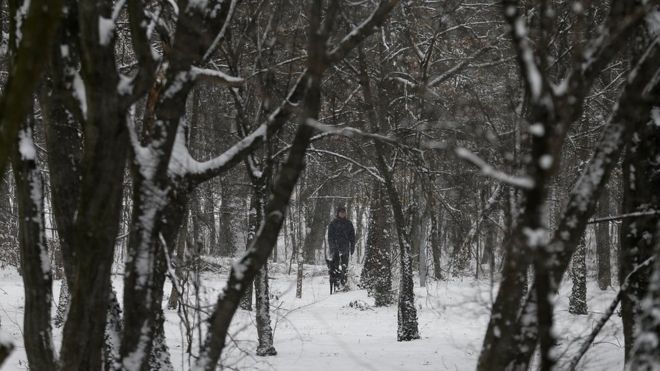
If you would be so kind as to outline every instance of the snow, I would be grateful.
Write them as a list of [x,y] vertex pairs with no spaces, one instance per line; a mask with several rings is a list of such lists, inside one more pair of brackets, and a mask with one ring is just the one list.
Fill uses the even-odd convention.
[[117,87],[117,91],[120,95],[124,96],[129,95],[133,93],[133,79],[129,77],[124,75],[120,75],[120,80]]
[[[286,275],[287,265],[283,263],[271,264],[271,314],[275,346],[279,355],[272,357],[254,357],[257,341],[254,312],[238,311],[230,327],[231,338],[221,360],[225,367],[244,370],[322,371],[327,370],[470,370],[475,368],[487,323],[491,298],[496,292],[488,280],[461,279],[437,282],[429,280],[427,288],[420,288],[416,281],[415,296],[421,339],[408,342],[396,342],[397,305],[377,309],[364,290],[355,289],[355,282],[361,270],[353,264],[350,269],[353,291],[330,296],[325,266],[305,266],[303,299],[295,299],[295,274]],[[565,364],[615,295],[614,289],[600,291],[594,281],[588,284],[589,315],[572,315],[567,312],[570,282],[566,281],[561,289],[555,315],[559,347],[557,354],[563,354],[557,369],[564,369]],[[3,328],[16,342],[16,348],[3,369],[10,370],[25,369],[26,357],[21,335],[23,308],[23,285],[16,271],[0,270],[0,315]],[[623,366],[623,344],[621,320],[613,315],[579,365],[578,370],[621,370]],[[177,311],[165,309],[165,330],[175,370],[189,370],[185,334]],[[202,304],[213,303],[225,284],[226,274],[206,274],[202,275]],[[121,299],[123,277],[114,274],[113,283]],[[54,331],[56,347],[61,343],[61,328]],[[54,293],[59,292],[60,280],[54,282]],[[165,290],[165,302],[171,288],[168,281]]]
[[253,132],[235,144],[220,155],[207,161],[199,162],[192,157],[189,152],[185,140],[185,127],[186,123],[182,121],[179,125],[168,167],[169,176],[178,176],[182,177],[188,174],[202,174],[224,166],[232,160],[242,151],[250,146],[254,141],[263,137],[266,135],[267,127],[264,123]]
[[18,48],[22,39],[22,25],[23,21],[27,15],[30,7],[31,0],[24,0],[22,4],[18,10],[15,16],[16,28],[16,47]]
[[649,13],[646,17],[647,26],[650,33],[655,36],[660,36],[660,10],[656,7],[654,11],[649,12]]
[[98,21],[99,33],[99,41],[100,45],[105,46],[109,44],[112,39],[114,32],[115,26],[113,18],[107,18],[100,16]]
[[546,233],[545,229],[541,228],[533,229],[526,227],[523,230],[523,232],[527,238],[527,245],[532,248],[536,248],[545,246],[546,242]]
[[129,371],[135,371],[140,370],[140,366],[143,359],[145,355],[145,349],[147,345],[149,328],[148,330],[148,325],[145,321],[141,329],[140,339],[138,344],[137,349],[122,360],[123,369]]
[[534,180],[529,177],[520,176],[518,177],[507,174],[496,169],[475,154],[464,148],[460,147],[455,150],[457,156],[470,162],[479,167],[483,175],[492,177],[502,182],[521,188],[530,189],[535,187]]
[[554,161],[552,156],[547,154],[544,155],[543,154],[539,160],[539,164],[542,169],[547,170],[551,168]]
[[660,126],[660,107],[654,107],[651,112],[651,114],[653,121],[656,126]]
[[529,126],[529,132],[533,135],[537,137],[541,137],[545,135],[545,129],[541,123],[536,123]]
[[33,161],[36,160],[36,149],[34,143],[32,139],[32,130],[28,128],[27,130],[19,130],[19,152],[23,160]]
[[77,100],[78,100],[82,114],[85,119],[87,118],[87,108],[86,91],[84,82],[81,77],[79,73],[76,73],[74,77],[73,83],[74,95]]
[[232,86],[243,83],[245,81],[239,77],[231,76],[223,72],[216,70],[204,68],[196,67],[192,66],[190,70],[190,74],[192,79],[196,79],[200,76],[204,76],[211,77]]
[[67,45],[60,45],[60,52],[62,57],[64,58],[68,58],[70,54],[69,50],[69,46]]
[[521,40],[519,44],[522,62],[524,63],[526,77],[533,100],[537,101],[540,97],[542,92],[542,77],[534,59],[534,55],[533,51],[526,41],[527,35],[527,29],[524,17],[517,17],[514,23],[514,31],[517,37]]

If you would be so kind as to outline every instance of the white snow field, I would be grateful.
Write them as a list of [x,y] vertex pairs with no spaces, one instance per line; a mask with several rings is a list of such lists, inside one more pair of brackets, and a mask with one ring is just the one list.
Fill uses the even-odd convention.
[[[323,266],[306,266],[302,299],[295,299],[295,273],[289,276],[284,265],[278,265],[271,273],[271,288],[272,322],[274,329],[274,343],[279,355],[265,358],[255,356],[256,334],[253,312],[239,310],[232,323],[232,339],[223,354],[222,362],[225,369],[306,371],[339,370],[474,370],[478,357],[491,303],[491,286],[488,277],[477,281],[472,278],[436,282],[431,280],[425,289],[416,282],[415,290],[421,339],[409,342],[396,342],[397,307],[373,308],[373,301],[364,290],[356,289],[355,281],[359,275],[359,267],[352,267],[352,291],[329,295],[328,279]],[[590,331],[594,323],[615,295],[615,290],[600,291],[594,283],[588,285],[589,316],[570,315],[567,310],[570,284],[564,285],[556,307],[556,332],[560,338],[560,352],[564,363],[568,360],[566,349],[572,348],[568,355],[575,351],[582,337]],[[14,270],[0,270],[0,317],[3,331],[14,341],[17,348],[1,370],[28,370],[21,334],[23,307],[23,288],[20,276]],[[621,370],[623,366],[623,340],[619,318],[615,313],[577,368],[581,370]],[[185,331],[176,310],[166,310],[166,333],[175,369],[186,371],[194,360],[186,355]],[[202,306],[214,303],[218,292],[223,287],[226,275],[218,274],[203,274]],[[113,276],[113,283],[121,298],[122,276]],[[58,347],[61,340],[61,329],[54,329],[55,342]],[[60,281],[55,281],[53,298],[58,299]],[[191,349],[199,349],[196,340]],[[166,289],[166,301],[170,288],[169,283]],[[195,329],[195,339],[199,335]]]

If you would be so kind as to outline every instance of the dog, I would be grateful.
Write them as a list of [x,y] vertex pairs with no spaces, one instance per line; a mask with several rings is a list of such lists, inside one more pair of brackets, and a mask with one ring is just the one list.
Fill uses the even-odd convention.
[[330,289],[330,296],[340,288],[340,279],[341,275],[340,266],[340,262],[337,256],[333,255],[329,260],[327,256],[327,253],[324,248],[325,261],[328,268],[329,273]]

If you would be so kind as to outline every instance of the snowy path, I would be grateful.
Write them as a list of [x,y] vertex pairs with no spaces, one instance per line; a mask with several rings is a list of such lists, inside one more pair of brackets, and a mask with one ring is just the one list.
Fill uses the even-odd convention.
[[[330,296],[326,276],[312,276],[311,271],[322,272],[322,266],[309,271],[304,283],[302,299],[295,299],[295,277],[276,273],[271,281],[271,293],[274,297],[272,318],[274,326],[277,356],[264,358],[253,356],[256,343],[253,313],[239,310],[232,324],[232,341],[223,356],[223,364],[229,368],[244,370],[445,370],[474,370],[488,316],[490,297],[490,286],[487,280],[475,282],[471,279],[432,283],[426,288],[416,288],[416,293],[421,339],[405,343],[396,342],[396,305],[385,308],[371,308],[373,301],[364,290],[355,290]],[[0,313],[3,329],[17,341],[17,349],[2,370],[27,370],[20,329],[22,320],[22,284],[19,275],[5,270],[0,272]],[[587,316],[573,316],[567,312],[567,293],[571,291],[569,285],[562,289],[556,313],[561,352],[572,344],[578,336],[584,335],[614,295],[613,290],[602,292],[589,284],[589,309],[591,314]],[[623,361],[620,319],[614,315],[579,369],[590,370],[621,370]],[[176,369],[186,369],[189,360],[185,352],[187,344],[183,339],[179,316],[175,311],[168,310],[166,326],[167,337]],[[224,283],[224,276],[204,275],[203,296],[202,304],[211,304]],[[113,278],[114,286],[121,290],[121,276]],[[62,330],[56,330],[55,343],[59,345]],[[59,280],[53,289],[56,295],[59,289]],[[357,301],[361,305],[357,307],[349,305]]]

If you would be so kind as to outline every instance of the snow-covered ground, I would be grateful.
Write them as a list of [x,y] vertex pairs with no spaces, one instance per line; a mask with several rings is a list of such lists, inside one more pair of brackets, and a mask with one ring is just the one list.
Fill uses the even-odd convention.
[[[302,299],[295,299],[295,274],[286,275],[283,268],[271,276],[272,316],[277,356],[264,358],[253,355],[256,347],[256,332],[253,313],[239,310],[232,323],[232,340],[223,357],[223,365],[234,369],[249,370],[424,370],[471,370],[475,367],[487,321],[491,299],[491,287],[488,279],[477,281],[470,278],[430,283],[425,289],[417,285],[415,289],[421,339],[402,343],[396,342],[396,305],[385,308],[372,308],[373,301],[364,290],[355,289],[330,296],[327,277],[323,275],[324,267],[306,267]],[[562,289],[556,312],[556,331],[560,338],[560,353],[567,359],[566,348],[576,349],[581,337],[590,331],[595,321],[609,304],[615,293],[613,289],[602,293],[593,283],[588,286],[590,315],[586,316],[570,315],[567,310],[570,285],[566,284]],[[3,330],[13,338],[16,348],[2,370],[27,370],[25,351],[21,336],[23,308],[23,288],[20,276],[11,270],[0,270],[0,316]],[[579,368],[583,370],[621,370],[623,362],[623,341],[619,316],[614,315],[585,357]],[[166,334],[176,369],[186,369],[190,360],[185,353],[187,346],[179,314],[174,310],[167,310]],[[225,275],[204,274],[203,280],[202,304],[213,303],[218,292],[224,285]],[[112,281],[116,288],[121,291],[122,276],[115,276]],[[55,331],[55,344],[61,342],[61,328]],[[57,299],[60,281],[55,281],[53,297]]]

